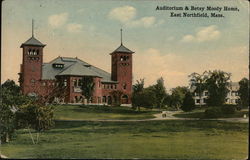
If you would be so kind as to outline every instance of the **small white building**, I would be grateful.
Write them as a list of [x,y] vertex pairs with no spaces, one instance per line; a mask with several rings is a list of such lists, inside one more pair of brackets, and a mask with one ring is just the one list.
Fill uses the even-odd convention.
[[[228,89],[229,89],[229,91],[227,95],[225,104],[234,104],[234,105],[238,103],[239,98],[240,98],[238,94],[239,87],[239,83],[237,82],[231,82]],[[203,91],[203,92],[200,97],[198,92],[194,92],[195,87],[193,87],[190,89],[192,93],[193,91],[194,93],[194,96],[193,97],[195,101],[195,105],[206,105],[208,97],[209,94],[207,90]]]

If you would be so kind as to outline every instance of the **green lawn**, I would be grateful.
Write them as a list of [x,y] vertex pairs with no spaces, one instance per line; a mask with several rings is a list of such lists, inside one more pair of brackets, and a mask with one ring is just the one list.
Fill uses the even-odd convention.
[[58,106],[54,106],[55,114],[55,116],[54,114],[56,120],[87,120],[108,119],[150,119],[155,117],[152,115],[160,112],[147,110],[144,109],[140,112],[132,110],[131,108],[127,107],[121,107],[115,106],[117,107],[105,106],[93,106],[73,105],[60,105],[62,106],[56,105]]
[[[187,112],[186,114],[185,112],[181,113],[172,115],[180,118],[198,118],[203,119],[205,118],[204,111],[205,110],[199,110],[201,111],[196,110],[198,111],[191,112]],[[220,116],[220,118],[243,118],[244,113],[245,114],[248,116],[249,116],[249,112],[247,111],[236,111],[236,113],[232,114],[225,114]]]
[[171,158],[194,159],[243,159],[247,157],[248,150],[248,124],[223,122],[219,121],[155,121],[133,122],[88,122],[90,121],[74,122],[56,121],[55,128],[46,132],[41,135],[39,144],[33,145],[26,130],[18,130],[16,139],[7,144],[3,144],[1,147],[2,154],[10,158],[143,158]]

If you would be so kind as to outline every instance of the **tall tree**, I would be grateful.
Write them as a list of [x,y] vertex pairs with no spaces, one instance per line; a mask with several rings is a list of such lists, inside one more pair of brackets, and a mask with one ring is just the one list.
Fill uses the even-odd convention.
[[82,80],[81,88],[82,90],[82,95],[87,99],[87,103],[91,102],[90,101],[91,96],[92,97],[95,84],[93,80],[93,77],[85,76],[87,77],[83,77]]
[[0,107],[1,115],[0,120],[0,124],[1,142],[3,143],[8,142],[12,137],[17,126],[16,125],[16,120],[15,111],[17,111],[19,106],[20,105],[28,102],[32,100],[29,97],[25,96],[20,93],[20,88],[18,85],[17,86],[13,80],[7,80],[1,85],[1,89],[0,90],[1,96],[0,103],[1,103]]
[[191,93],[189,92],[188,91],[185,95],[182,106],[181,107],[182,110],[186,112],[189,111],[193,110],[195,107],[195,103]]
[[240,104],[245,107],[249,105],[249,80],[246,78],[244,78],[240,80],[239,83],[240,87],[238,91],[240,99]]
[[139,79],[141,80],[136,80],[136,85],[135,83],[132,87],[133,89],[131,101],[132,101],[132,105],[133,109],[137,109],[136,108],[140,111],[141,101],[140,97],[144,89],[144,79]]
[[170,106],[175,108],[178,109],[179,109],[179,108],[183,103],[185,95],[188,91],[188,89],[189,88],[185,87],[178,86],[178,87],[171,89],[171,93],[172,91],[170,98]]
[[209,106],[219,106],[223,104],[224,104],[227,94],[229,91],[228,86],[229,88],[229,83],[231,75],[232,74],[219,70],[215,70],[213,71],[209,71],[208,74],[207,78],[205,80],[206,86],[209,93],[207,102]]
[[[207,77],[207,73],[206,70],[203,74],[199,74],[195,72],[191,74],[188,77],[190,78],[189,82],[190,81],[191,88],[194,88],[194,92],[197,93],[198,93],[199,99],[201,99],[203,91],[207,88],[206,87],[205,81]],[[199,104],[200,106],[201,108],[201,103]]]
[[153,86],[153,89],[155,93],[156,101],[156,106],[161,109],[162,106],[163,108],[163,104],[165,103],[163,103],[167,95],[166,94],[166,89],[164,85],[164,80],[161,76],[161,78],[157,79],[157,83]]

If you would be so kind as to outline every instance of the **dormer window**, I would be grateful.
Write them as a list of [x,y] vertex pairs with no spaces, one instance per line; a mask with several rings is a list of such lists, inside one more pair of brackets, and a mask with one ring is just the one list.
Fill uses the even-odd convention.
[[51,65],[53,65],[53,68],[57,68],[60,69],[64,68],[64,64],[55,63]]

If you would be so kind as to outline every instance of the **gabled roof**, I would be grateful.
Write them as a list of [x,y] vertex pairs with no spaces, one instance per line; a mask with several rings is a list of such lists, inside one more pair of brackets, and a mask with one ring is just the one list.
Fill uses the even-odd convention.
[[25,45],[38,46],[42,46],[43,47],[46,45],[44,44],[43,44],[33,36],[31,38],[26,41],[27,42],[22,43],[21,47],[23,47]]
[[58,74],[56,75],[67,75],[82,76],[95,76],[100,77],[97,73],[90,69],[91,66],[89,67],[84,66],[84,65],[78,62],[77,62],[73,64],[68,67],[64,70]]
[[111,54],[116,53],[131,53],[129,54],[135,53],[124,46],[123,45],[122,43],[116,50],[111,53]]
[[[43,63],[42,70],[42,79],[45,80],[51,80],[55,79],[55,76],[65,74],[73,75],[73,73],[74,73],[79,76],[84,75],[92,75],[90,74],[100,77],[102,77],[101,81],[105,83],[117,83],[117,81],[112,81],[111,78],[111,74],[101,69],[89,64],[88,63],[81,60],[76,57],[77,58],[67,57],[58,57],[48,63]],[[62,64],[65,66],[62,68],[55,68],[52,66],[56,63],[58,64]],[[77,69],[80,68],[79,70]],[[86,70],[86,74],[85,72]]]

